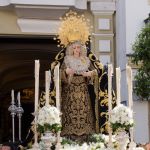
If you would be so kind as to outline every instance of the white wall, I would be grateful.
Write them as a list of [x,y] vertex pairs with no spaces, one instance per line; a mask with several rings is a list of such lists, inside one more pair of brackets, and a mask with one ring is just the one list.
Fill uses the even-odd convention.
[[116,4],[116,67],[120,67],[121,71],[121,101],[127,101],[128,97],[127,91],[126,76],[126,71],[125,69],[127,60],[126,59],[126,13],[125,15],[126,10],[124,9],[126,9],[125,4],[125,0],[118,0]]
[[[126,0],[126,52],[127,54],[132,53],[132,45],[134,42],[137,36],[137,35],[141,29],[143,27],[144,23],[143,21],[147,18],[149,13],[150,13],[150,5],[148,5],[148,0]],[[134,101],[135,122],[136,125],[135,130],[135,141],[138,143],[144,143],[149,142],[149,129],[148,110],[148,102]]]
[[133,108],[135,113],[134,116],[135,122],[136,120],[135,125],[135,132],[134,136],[135,134],[134,138],[137,144],[138,143],[144,143],[142,144],[149,142],[149,130],[148,115],[148,103],[147,101],[141,102],[143,101],[134,101],[134,108]]
[[126,48],[127,54],[130,53],[132,53],[132,46],[131,46],[134,42],[137,35],[141,29],[141,28],[144,24],[143,20],[147,18],[149,13],[150,13],[150,5],[148,5],[148,0],[125,0],[126,2]]

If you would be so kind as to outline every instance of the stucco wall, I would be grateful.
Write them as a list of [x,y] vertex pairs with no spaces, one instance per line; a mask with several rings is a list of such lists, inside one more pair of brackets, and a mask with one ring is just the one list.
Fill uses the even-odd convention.
[[149,121],[148,114],[149,114],[148,109],[148,102],[146,101],[143,102],[139,101],[134,101],[134,110],[135,114],[134,112],[135,124],[135,141],[138,143],[145,143],[149,142],[149,123],[148,119]]
[[17,25],[17,17],[15,13],[16,12],[14,12],[10,10],[0,10],[0,34],[21,34],[21,33],[18,26]]
[[144,24],[143,20],[147,18],[149,13],[150,13],[150,5],[148,5],[148,0],[126,0],[126,52],[128,53],[132,53],[132,45],[135,40],[136,37],[139,32]]
[[[149,13],[150,13],[150,5],[148,4],[148,0],[126,0],[126,52],[127,54],[132,53],[132,44],[133,44],[135,40],[137,35],[143,26],[144,24],[144,19],[146,19],[147,18]],[[134,113],[135,121],[135,141],[138,143],[144,143],[149,142],[149,117],[148,102],[146,102],[136,101],[138,100],[134,101],[134,109],[135,115]]]

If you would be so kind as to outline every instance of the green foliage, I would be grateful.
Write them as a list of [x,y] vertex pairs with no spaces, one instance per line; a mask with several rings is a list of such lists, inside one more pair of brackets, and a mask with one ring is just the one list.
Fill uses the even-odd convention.
[[69,145],[73,145],[78,144],[76,142],[66,138],[63,138],[61,144],[63,145],[68,144]]
[[43,126],[39,124],[38,125],[37,129],[40,133],[44,133],[46,131],[52,131],[56,133],[59,131],[61,131],[61,127],[62,128],[60,124],[53,124],[51,125],[47,123],[46,122]]
[[113,130],[113,132],[115,132],[119,129],[123,129],[127,131],[129,131],[130,128],[133,127],[134,124],[131,124],[125,125],[125,122],[124,124],[118,123],[112,124],[111,122],[111,126]]
[[137,65],[140,63],[141,63],[140,69],[139,67],[136,77],[135,75],[135,77],[136,83],[134,91],[135,91],[136,95],[140,97],[143,100],[150,100],[150,23],[146,25],[145,26],[141,31],[141,32],[138,36],[134,44],[133,45],[133,50],[134,52],[132,56],[132,62]]
[[93,136],[92,134],[89,138],[89,141],[87,142],[96,143],[100,143],[100,142],[104,143],[106,141],[100,136],[102,135],[95,134]]

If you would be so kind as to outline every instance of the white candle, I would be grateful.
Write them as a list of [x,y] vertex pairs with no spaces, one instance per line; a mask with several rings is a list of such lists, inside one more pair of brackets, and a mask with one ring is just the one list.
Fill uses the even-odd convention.
[[108,108],[110,112],[112,109],[112,66],[110,63],[108,66]]
[[130,109],[132,110],[133,108],[133,103],[132,94],[133,90],[132,79],[132,70],[130,66],[126,66],[126,74],[127,78],[128,92],[128,104]]
[[21,102],[20,104],[20,92],[18,92],[17,98],[18,102],[18,106],[20,106]]
[[49,92],[50,84],[51,76],[50,71],[45,71],[45,84],[46,98],[46,105],[49,105]]
[[[129,107],[132,111],[133,114],[133,101],[132,94],[133,90],[132,77],[132,70],[130,66],[126,65],[126,74],[127,78],[128,92],[128,105]],[[129,149],[131,149],[131,150],[136,147],[136,145],[133,140],[134,138],[134,127],[131,127],[130,130],[131,141],[129,145]]]
[[58,109],[59,111],[60,109],[60,89],[59,85],[60,87],[59,83],[59,79],[60,81],[59,76],[59,64],[55,66],[54,73],[55,80],[56,92],[56,106]]
[[11,101],[12,99],[11,103],[14,104],[14,90],[12,88],[11,93]]
[[116,68],[116,83],[117,97],[117,105],[121,104],[120,103],[120,84],[121,74],[120,67],[118,68]]
[[38,105],[39,93],[39,68],[40,64],[39,66],[39,60],[35,60],[35,113],[38,109]]
[[109,145],[111,148],[112,144],[112,131],[110,125],[111,112],[112,108],[112,65],[110,64],[108,64],[108,105],[109,119],[109,132],[108,130],[109,134]]
[[34,149],[37,149],[38,141],[37,126],[36,127],[37,123],[37,115],[38,107],[39,93],[39,71],[40,65],[39,64],[39,60],[35,60],[35,105],[34,103],[35,109],[34,107],[35,111],[34,109],[35,113],[35,119],[34,130],[35,128],[34,133],[35,131],[34,138],[34,147],[33,145]]

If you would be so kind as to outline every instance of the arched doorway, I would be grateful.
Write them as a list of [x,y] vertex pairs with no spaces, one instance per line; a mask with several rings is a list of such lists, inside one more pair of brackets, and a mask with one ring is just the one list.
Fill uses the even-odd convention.
[[[49,69],[51,61],[53,61],[55,56],[58,52],[60,48],[57,48],[57,43],[53,40],[53,36],[41,36],[19,35],[8,35],[6,36],[0,36],[0,112],[1,116],[0,121],[0,143],[2,143],[12,139],[11,132],[11,116],[9,111],[8,113],[8,108],[11,103],[11,89],[15,89],[15,98],[16,100],[18,91],[22,92],[21,93],[21,103],[24,110],[25,111],[22,117],[22,139],[24,139],[27,134],[30,124],[34,117],[30,114],[35,110],[33,110],[34,106],[34,85],[35,81],[34,76],[34,60],[39,59],[40,61],[40,90],[45,90],[45,71]],[[15,119],[16,129],[16,139],[18,139],[18,120],[16,115]]]

